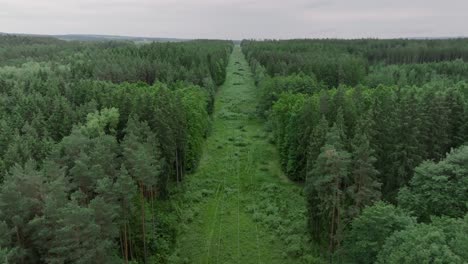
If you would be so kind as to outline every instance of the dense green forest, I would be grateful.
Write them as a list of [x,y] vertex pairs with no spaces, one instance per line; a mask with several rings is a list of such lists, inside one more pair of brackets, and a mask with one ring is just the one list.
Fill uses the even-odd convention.
[[468,228],[468,96],[467,54],[468,39],[450,40],[331,40],[243,41],[242,46],[251,66],[258,88],[259,104],[257,110],[273,134],[272,140],[279,150],[282,168],[289,178],[303,183],[308,206],[308,223],[311,239],[327,253],[323,255],[331,262],[354,263],[466,263],[468,257],[466,253]]
[[173,245],[176,221],[169,218],[172,208],[162,208],[159,201],[168,200],[168,186],[182,181],[187,173],[196,169],[201,152],[201,146],[208,132],[216,87],[224,82],[225,71],[232,45],[230,41],[193,41],[181,43],[156,43],[141,45],[125,42],[82,43],[61,41],[53,38],[37,38],[5,35],[0,38],[0,260],[15,263],[164,263]]
[[79,42],[46,37],[0,35],[0,262],[15,263],[327,263],[468,263],[468,39],[436,40],[289,40],[243,41],[240,48],[231,41],[201,40],[167,43],[137,43],[125,41]]

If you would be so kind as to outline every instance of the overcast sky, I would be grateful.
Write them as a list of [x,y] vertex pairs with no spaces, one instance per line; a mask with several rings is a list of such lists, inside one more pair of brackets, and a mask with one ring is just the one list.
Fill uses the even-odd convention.
[[468,36],[468,0],[46,0],[0,0],[0,32],[17,33],[56,34],[102,34],[155,37],[238,39],[249,38],[321,38],[325,37],[352,38],[373,37],[384,38],[407,37],[431,37]]

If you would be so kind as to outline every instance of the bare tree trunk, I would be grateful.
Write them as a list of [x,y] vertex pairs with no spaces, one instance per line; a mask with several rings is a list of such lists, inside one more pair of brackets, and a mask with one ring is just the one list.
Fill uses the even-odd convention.
[[[125,263],[128,264],[128,256],[129,258],[128,250],[128,246],[127,229],[127,222],[125,222],[124,225],[124,251]],[[126,219],[125,219],[126,221],[128,220]]]
[[154,197],[154,190],[152,186],[151,188],[151,201],[152,217],[152,226],[153,232],[151,233],[155,234],[156,232],[155,217],[154,200],[155,200]]
[[176,147],[175,155],[176,169],[176,180],[178,184],[179,182],[179,172],[178,157],[178,152]]
[[146,238],[145,222],[145,199],[144,194],[143,185],[144,184],[140,183],[141,202],[141,206],[142,222],[142,235],[144,250],[144,262],[145,264],[147,263],[146,259],[147,259]]
[[[336,229],[335,240],[334,242],[338,248],[340,247],[341,235],[342,234],[338,232],[341,232],[341,213],[340,206],[341,198],[338,194],[337,196],[337,205],[336,209],[337,213],[336,220]],[[338,240],[336,240],[336,237],[338,237]],[[338,191],[336,192],[338,193]]]
[[22,243],[20,242],[22,242],[21,239],[18,226],[15,226],[15,229],[18,242],[18,244],[21,248]]
[[122,238],[123,234],[121,233],[123,233],[122,228],[119,233],[120,248],[121,250],[122,257],[125,257],[124,247],[124,243]]
[[185,175],[185,161],[183,158],[181,163],[182,177],[182,181],[184,179]]
[[333,238],[334,234],[335,220],[335,206],[333,206],[332,213],[331,224],[329,238],[329,253],[331,254],[333,251]]
[[128,231],[129,241],[129,249],[130,259],[134,259],[133,250],[133,243],[131,230],[129,227]]
[[358,215],[360,213],[361,209],[361,189],[362,177],[360,176],[358,176],[357,184],[356,199],[356,207],[358,211]]

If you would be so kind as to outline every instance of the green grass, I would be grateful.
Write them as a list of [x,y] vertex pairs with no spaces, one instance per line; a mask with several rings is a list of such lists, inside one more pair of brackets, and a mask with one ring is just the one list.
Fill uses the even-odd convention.
[[262,123],[255,115],[256,103],[256,90],[247,62],[237,45],[231,56],[227,72],[227,80],[217,93],[212,133],[206,142],[203,155],[196,173],[188,176],[177,197],[176,207],[181,221],[175,252],[170,262],[177,263],[310,263],[315,261],[311,256],[312,248],[307,240],[306,229],[305,204],[301,188],[284,177],[279,166],[278,155],[274,146],[268,142],[268,134],[264,131]]

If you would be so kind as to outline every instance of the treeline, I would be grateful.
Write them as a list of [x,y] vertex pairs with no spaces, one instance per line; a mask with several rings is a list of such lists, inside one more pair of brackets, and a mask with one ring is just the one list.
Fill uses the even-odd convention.
[[[330,87],[337,87],[341,84],[350,85],[364,84],[368,73],[373,71],[372,66],[382,64],[420,64],[453,61],[459,59],[466,62],[468,58],[468,39],[442,40],[331,40],[295,40],[279,41],[275,40],[267,41],[242,41],[243,50],[249,59],[251,64],[259,63],[270,76],[287,75],[301,72],[311,76],[316,76],[319,81]],[[432,70],[424,71],[424,75],[431,74]],[[467,75],[462,72],[463,78]],[[459,63],[454,67],[459,68]]]
[[[201,40],[197,41],[191,41],[189,46],[186,42],[178,43],[154,43],[145,45],[141,45],[130,43],[111,43],[105,44],[99,43],[89,47],[81,53],[77,54],[70,62],[72,72],[77,78],[90,77],[101,80],[106,80],[118,83],[126,81],[128,82],[143,81],[152,85],[155,81],[170,83],[181,81],[187,81],[199,85],[203,85],[207,82],[212,81],[217,85],[222,84],[225,74],[225,67],[227,62],[225,41],[207,41]],[[211,80],[206,79],[208,75]]]
[[452,61],[447,61],[430,63],[416,64],[390,65],[385,65],[379,64],[371,67],[368,75],[365,79],[364,83],[371,87],[376,87],[380,85],[397,85],[401,86],[410,85],[421,86],[429,82],[439,80],[449,80],[455,82],[468,80],[468,63],[466,63],[460,59]]
[[69,81],[75,81],[86,79],[102,80],[117,83],[128,82],[132,83],[144,82],[150,85],[161,82],[171,85],[181,82],[198,85],[207,90],[211,99],[209,107],[212,111],[215,89],[224,82],[227,61],[225,41],[198,40],[194,41],[177,43],[152,43],[144,45],[127,42],[69,42],[47,37],[29,37],[10,35],[0,36],[0,66],[9,66],[20,67],[24,64],[42,64],[52,68],[66,68]]
[[50,37],[32,37],[16,35],[0,35],[0,66],[19,66],[24,63],[30,61],[45,61],[43,62],[61,60],[66,58],[72,52],[77,52],[86,48],[86,44],[82,44],[77,42],[68,42]]
[[[233,43],[226,41],[199,41],[179,43],[163,43],[138,46],[130,43],[98,43],[94,44],[68,43],[36,43],[34,37],[16,45],[4,45],[3,49],[21,53],[26,45],[52,45],[51,52],[62,47],[63,56],[46,56],[47,52],[38,57],[12,58],[12,62],[24,60],[22,66],[4,66],[0,70],[0,260],[14,263],[165,263],[175,240],[175,226],[178,220],[170,218],[168,203],[163,203],[169,196],[170,184],[182,181],[186,174],[197,167],[203,141],[209,131],[210,115],[216,86],[224,81],[225,68]],[[137,67],[135,61],[145,61],[158,67]],[[166,79],[166,72],[173,72],[173,79]],[[147,80],[148,74],[154,74],[154,80]],[[110,77],[118,75],[123,78],[115,80]],[[84,47],[68,49],[68,45]]]
[[330,45],[326,43],[311,41],[266,41],[262,42],[246,41],[242,43],[243,50],[251,64],[259,63],[271,77],[279,75],[288,75],[301,72],[311,76],[316,76],[318,80],[328,86],[335,87],[341,84],[356,85],[365,77],[368,65],[365,59],[358,55],[352,54],[343,49],[338,46]]
[[[383,58],[376,64],[366,58],[365,50],[374,50],[385,43],[401,42],[403,46],[414,47],[419,45],[453,47],[460,44],[461,40],[433,42],[364,40],[360,41],[304,41],[291,41],[243,42],[243,48],[248,57],[258,85],[259,115],[266,119],[280,154],[281,164],[286,175],[293,180],[305,182],[305,193],[308,202],[309,226],[312,239],[328,250],[330,259],[347,263],[408,263],[420,259],[435,259],[449,263],[462,263],[468,258],[460,249],[468,245],[461,237],[453,236],[452,232],[465,230],[468,196],[468,155],[466,147],[460,147],[468,142],[468,87],[464,70],[467,64],[461,60],[417,64],[385,65],[388,61]],[[363,76],[356,82],[340,81],[340,62],[336,68],[330,67],[328,60],[309,62],[306,54],[327,51],[346,52],[353,56],[361,56]],[[404,245],[409,248],[420,244],[426,248],[433,236],[439,236],[435,248],[423,252],[405,253]],[[311,63],[330,70],[325,72],[311,70],[304,65]],[[440,49],[433,49],[424,60],[431,61]],[[274,59],[282,56],[293,59],[284,64]],[[443,59],[463,58],[464,52]],[[330,76],[335,76],[333,82],[326,81]],[[283,69],[283,72],[276,72],[275,67]],[[452,198],[448,193],[460,194]]]

